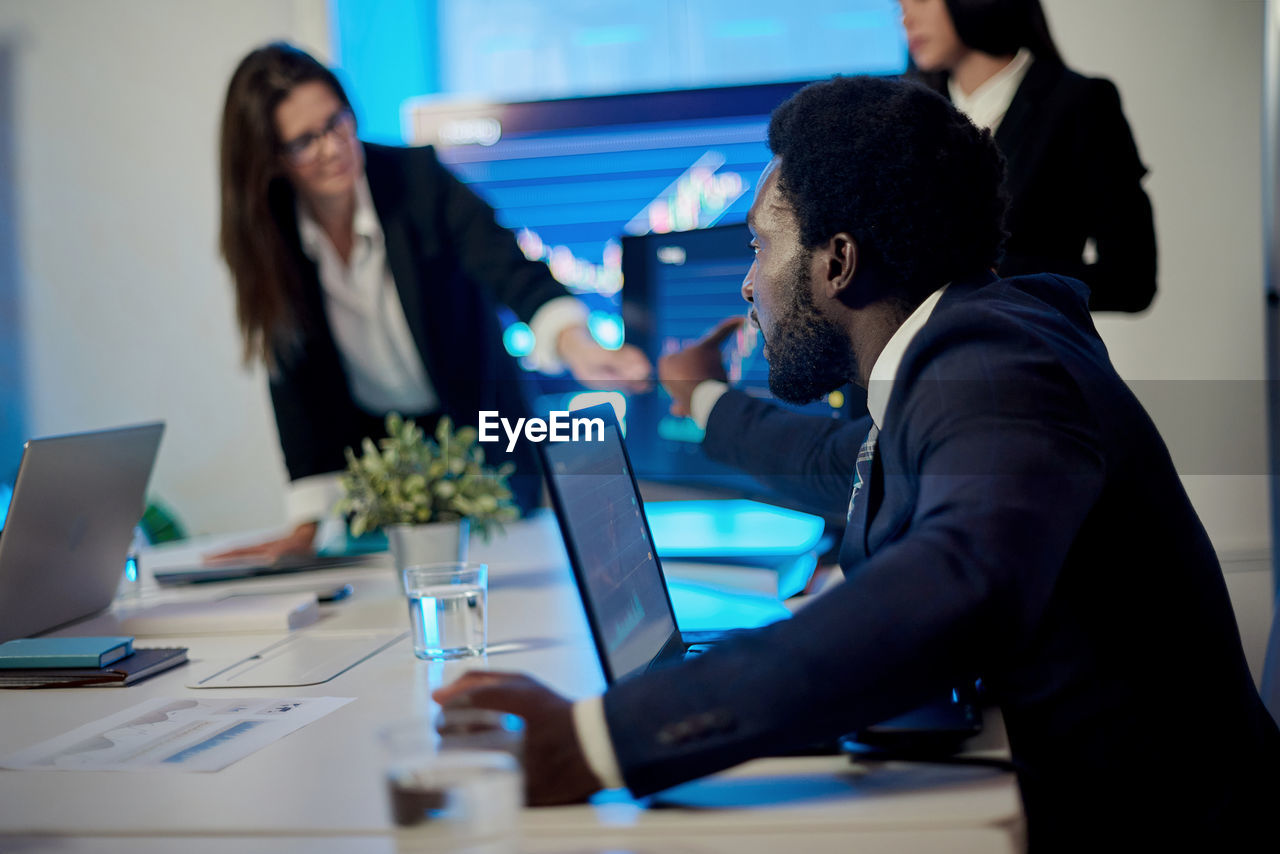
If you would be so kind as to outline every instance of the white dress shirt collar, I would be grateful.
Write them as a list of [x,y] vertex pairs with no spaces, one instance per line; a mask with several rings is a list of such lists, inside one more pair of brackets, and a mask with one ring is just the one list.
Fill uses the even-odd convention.
[[959,87],[952,78],[948,79],[948,92],[952,103],[976,125],[995,133],[1007,111],[1033,59],[1032,54],[1023,47],[1004,68],[967,95]]
[[944,285],[924,300],[893,334],[877,358],[870,373],[867,391],[868,410],[877,428],[883,428],[889,400],[901,361],[910,343],[927,322],[947,287]]
[[[372,243],[382,238],[382,230],[373,202],[367,176],[362,174],[355,187],[355,207],[352,223],[353,234],[357,239],[357,243]],[[300,198],[296,201],[296,212],[301,245],[307,257],[314,261],[318,261],[324,245],[328,242],[328,237]]]

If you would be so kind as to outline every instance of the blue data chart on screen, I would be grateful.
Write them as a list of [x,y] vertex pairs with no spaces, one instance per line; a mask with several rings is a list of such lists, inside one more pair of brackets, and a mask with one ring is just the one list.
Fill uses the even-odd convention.
[[576,551],[576,563],[583,575],[584,594],[590,597],[591,609],[616,679],[642,668],[652,660],[676,628],[655,553],[621,446],[621,439],[616,428],[608,426],[601,442],[548,444],[547,460],[561,500],[560,517],[572,530],[565,544]]
[[[601,315],[592,328],[605,346],[620,346],[622,338],[618,296],[622,286],[622,238],[626,235],[685,232],[745,219],[758,175],[771,157],[765,142],[769,112],[804,83],[788,83],[501,104],[464,103],[423,98],[406,106],[406,121],[413,143],[435,145],[442,161],[495,209],[499,222],[514,232],[526,257],[545,262],[558,279]],[[507,344],[517,356],[532,344],[523,329]]]
[[526,253],[549,263],[557,277],[576,290],[613,296],[620,288],[619,238],[625,234],[661,233],[704,228],[723,220],[744,221],[756,178],[770,156],[764,141],[765,119],[657,123],[526,138],[505,139],[485,149],[459,147],[445,150],[441,155],[459,177],[473,186],[498,212],[500,222],[516,232]]

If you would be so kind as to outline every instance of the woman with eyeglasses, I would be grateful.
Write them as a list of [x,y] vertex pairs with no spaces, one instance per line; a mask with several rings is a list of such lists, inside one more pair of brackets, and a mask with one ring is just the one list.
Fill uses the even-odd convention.
[[949,98],[978,125],[989,128],[1007,160],[1006,188],[1011,198],[1006,224],[1009,234],[999,271],[1003,276],[1050,271],[1082,280],[1091,288],[1090,307],[1094,310],[1142,311],[1152,302],[1156,288],[1156,243],[1152,209],[1141,183],[1146,174],[1114,85],[1105,79],[1085,77],[1065,67],[1050,34],[1040,0],[899,0],[911,58],[920,80]]
[[[261,559],[311,552],[318,524],[337,501],[337,475],[345,466],[344,449],[384,433],[384,414],[396,410],[430,430],[441,414],[473,426],[484,409],[512,419],[526,414],[519,369],[503,348],[494,304],[504,303],[535,332],[534,360],[547,367],[564,366],[580,381],[595,387],[635,389],[646,387],[651,368],[644,354],[629,346],[613,352],[597,345],[585,326],[586,311],[552,276],[544,264],[526,259],[510,233],[496,224],[492,209],[440,165],[432,148],[395,148],[360,142],[351,105],[336,77],[313,57],[289,45],[276,42],[249,53],[234,72],[227,92],[221,128],[221,251],[233,279],[246,363],[261,359],[267,366],[278,432],[290,478],[289,514],[296,527],[286,537],[230,554]],[[489,463],[515,462],[512,487],[524,508],[535,505],[541,492],[536,462],[527,442],[507,455],[499,445],[485,446]]]

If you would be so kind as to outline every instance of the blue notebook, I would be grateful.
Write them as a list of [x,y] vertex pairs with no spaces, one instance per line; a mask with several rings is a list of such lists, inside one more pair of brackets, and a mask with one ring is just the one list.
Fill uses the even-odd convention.
[[132,653],[133,636],[98,636],[94,637],[56,637],[17,639],[0,644],[0,669],[103,667],[119,660]]

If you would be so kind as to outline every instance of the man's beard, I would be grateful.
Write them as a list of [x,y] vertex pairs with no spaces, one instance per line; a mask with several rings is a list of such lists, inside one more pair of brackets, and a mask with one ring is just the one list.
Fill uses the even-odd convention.
[[847,331],[820,313],[813,301],[809,281],[810,251],[801,251],[793,263],[787,287],[791,297],[785,311],[774,326],[772,338],[766,342],[769,350],[769,388],[776,397],[789,403],[802,404],[821,398],[857,376],[857,363]]

